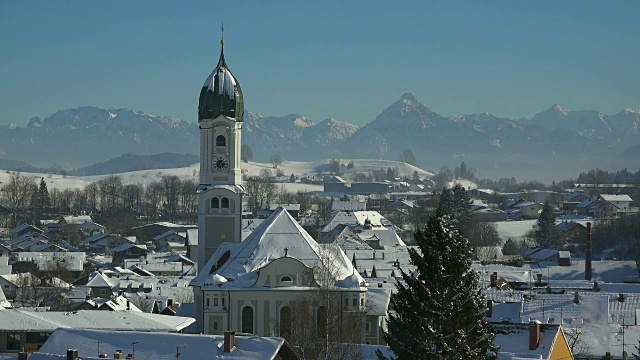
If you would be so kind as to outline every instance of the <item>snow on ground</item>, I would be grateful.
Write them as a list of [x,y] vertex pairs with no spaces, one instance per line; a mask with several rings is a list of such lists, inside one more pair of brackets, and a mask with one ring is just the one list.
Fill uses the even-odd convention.
[[475,189],[478,187],[476,183],[472,181],[464,179],[454,179],[446,184],[447,188],[452,188],[459,184],[467,190]]
[[[199,164],[197,163],[188,167],[180,168],[145,170],[115,174],[121,178],[124,184],[136,183],[147,184],[153,181],[159,181],[163,176],[170,175],[178,176],[181,180],[192,179],[199,181]],[[49,190],[56,189],[74,189],[81,188],[105,178],[110,175],[80,176],[68,176],[40,173],[21,173],[21,176],[32,177],[39,183],[40,178],[44,178]],[[357,172],[366,172],[370,171],[397,167],[400,174],[411,176],[416,170],[422,178],[430,178],[434,174],[402,162],[386,160],[348,159],[340,159],[340,163],[346,164],[353,160]],[[306,162],[285,161],[278,168],[287,176],[293,173],[298,176],[306,175],[313,176],[317,175],[316,168],[321,165],[328,164],[329,160]],[[258,176],[263,169],[268,169],[275,174],[275,170],[271,164],[265,163],[250,162],[246,163],[242,162],[243,175],[252,176]],[[285,187],[289,192],[306,191],[323,191],[322,185],[293,184],[286,183]],[[0,184],[6,183],[15,172],[11,171],[0,171]]]
[[527,232],[532,229],[535,224],[536,224],[537,220],[525,220],[521,221],[506,221],[496,222],[497,228],[498,233],[503,243],[507,241],[510,238],[515,241],[518,240],[522,240]]

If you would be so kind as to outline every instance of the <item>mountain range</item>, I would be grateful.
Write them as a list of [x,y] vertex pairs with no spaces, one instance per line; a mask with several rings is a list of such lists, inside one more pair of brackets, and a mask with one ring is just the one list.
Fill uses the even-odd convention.
[[[333,158],[375,158],[398,160],[404,149],[411,149],[420,167],[433,170],[443,165],[451,167],[459,165],[461,161],[478,170],[480,176],[492,178],[515,176],[518,180],[533,179],[548,181],[577,176],[579,172],[598,167],[605,169],[628,167],[631,171],[640,166],[640,111],[628,108],[610,116],[594,110],[571,111],[556,105],[529,118],[516,120],[497,117],[488,113],[444,117],[431,110],[410,93],[406,93],[369,123],[361,127],[331,118],[317,123],[306,117],[294,114],[278,117],[246,112],[242,135],[243,143],[252,147],[255,161],[267,161],[271,155],[278,154],[287,160],[306,161]],[[7,125],[0,127],[0,159],[20,161],[39,167],[73,169],[118,157],[126,153],[144,155],[167,153],[198,155],[199,151],[199,131],[196,123],[165,116],[156,116],[128,109],[103,109],[91,106],[59,111],[44,119],[34,117],[26,127]]]

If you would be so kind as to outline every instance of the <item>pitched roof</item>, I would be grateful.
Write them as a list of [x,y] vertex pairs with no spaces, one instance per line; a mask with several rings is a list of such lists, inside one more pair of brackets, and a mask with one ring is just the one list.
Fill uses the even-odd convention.
[[631,197],[630,196],[625,194],[621,195],[603,194],[602,193],[599,197],[606,201],[613,202],[631,202],[633,201]]
[[[54,332],[38,352],[33,354],[31,358],[42,353],[55,354],[61,356],[65,355],[71,343],[83,359],[96,353],[96,343],[100,341],[100,350],[108,354],[112,354],[119,349],[127,352],[132,342],[136,342],[136,358],[145,359],[173,359],[176,355],[176,344],[186,346],[179,349],[181,359],[217,359],[222,358],[231,360],[274,359],[282,346],[286,346],[283,338],[250,336],[235,336],[235,347],[232,352],[223,353],[223,345],[224,337],[220,335],[201,335],[170,333],[146,332],[110,332],[95,330],[59,329]],[[172,316],[154,315],[161,318],[173,318]]]
[[[349,260],[339,248],[328,245],[322,249],[316,242],[284,208],[278,208],[270,217],[263,222],[241,243],[223,243],[207,263],[192,283],[201,286],[210,281],[213,272],[233,280],[233,286],[246,287],[251,287],[257,278],[257,271],[274,260],[283,257],[287,248],[287,256],[298,259],[306,266],[313,268],[322,263],[321,253],[326,251],[327,255],[331,257],[336,267],[335,275],[337,280],[342,280],[355,272]],[[216,270],[212,270],[218,261],[228,252],[228,259]]]
[[115,285],[110,281],[110,279],[98,272],[96,272],[96,275],[85,285],[88,287],[107,287],[111,288]]

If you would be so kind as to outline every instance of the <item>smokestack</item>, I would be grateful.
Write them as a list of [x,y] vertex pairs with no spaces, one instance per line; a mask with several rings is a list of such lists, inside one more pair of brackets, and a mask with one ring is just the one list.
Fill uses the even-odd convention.
[[590,281],[592,278],[592,239],[591,224],[589,221],[587,224],[587,234],[585,254],[585,280]]
[[233,331],[225,331],[224,334],[224,341],[223,348],[224,352],[231,352],[231,351],[235,346],[235,332]]
[[536,323],[531,323],[530,326],[529,349],[531,350],[535,350],[538,348],[540,340],[540,324]]

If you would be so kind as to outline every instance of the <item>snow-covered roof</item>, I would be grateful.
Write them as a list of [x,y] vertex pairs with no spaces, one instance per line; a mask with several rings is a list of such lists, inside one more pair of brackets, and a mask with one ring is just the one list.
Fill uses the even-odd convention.
[[106,237],[107,237],[111,236],[109,234],[99,233],[88,237],[84,240],[87,242],[94,242]]
[[[0,331],[19,332],[49,332],[59,328],[82,329],[118,330],[139,331],[179,331],[193,323],[196,319],[183,317],[167,316],[137,312],[119,312],[117,316],[108,311],[83,310],[70,312],[36,311],[29,311],[20,309],[0,309]],[[69,347],[70,341],[65,346]]]
[[388,229],[382,229],[378,228],[378,229],[365,230],[361,231],[358,235],[362,240],[379,240],[379,244],[384,247],[407,246],[403,241],[398,235],[395,231]]
[[619,195],[605,194],[601,194],[599,197],[606,201],[611,202],[631,202],[633,201],[631,197],[630,196],[625,194]]
[[[199,275],[193,280],[192,284],[202,286],[206,283],[210,283],[214,272],[227,278],[233,280],[223,286],[232,287],[251,287],[257,279],[259,269],[273,261],[284,256],[286,248],[287,256],[297,259],[310,268],[314,268],[323,264],[322,253],[326,251],[336,269],[334,275],[339,282],[355,272],[353,267],[342,251],[329,245],[321,246],[311,237],[285,209],[279,207],[273,214],[255,229],[253,233],[241,243],[223,243],[203,268]],[[228,252],[228,259],[215,270],[214,265]]]
[[105,229],[105,227],[92,221],[88,221],[78,225],[78,227],[82,229],[87,228],[98,228]]
[[494,344],[500,346],[498,357],[499,360],[541,359],[545,359],[549,358],[557,336],[560,329],[559,325],[541,325],[540,334],[540,341],[538,347],[532,350],[529,348],[530,325],[526,324],[493,324],[494,330],[499,329],[496,333]]
[[88,287],[107,287],[112,288],[114,285],[109,278],[102,274],[103,273],[96,272],[92,279],[85,285]]
[[125,251],[129,249],[134,247],[138,248],[142,250],[146,250],[146,246],[142,245],[137,245],[129,243],[126,243],[121,245],[116,247],[117,248],[112,249],[112,252],[118,252]]
[[17,233],[26,229],[31,228],[37,230],[42,233],[43,231],[37,227],[29,224],[24,223],[10,230],[10,233]]
[[212,190],[219,189],[230,191],[237,194],[244,194],[244,190],[242,186],[238,185],[218,185],[200,184],[196,189],[196,193],[198,194],[205,193]]
[[61,329],[54,332],[38,352],[33,354],[31,358],[41,353],[55,354],[66,357],[66,352],[70,345],[77,350],[79,355],[86,359],[96,353],[96,343],[100,341],[100,351],[111,355],[117,350],[121,350],[126,353],[130,353],[131,343],[136,342],[135,348],[136,358],[143,359],[174,359],[176,355],[176,346],[184,346],[179,349],[181,359],[225,359],[234,360],[273,359],[284,344],[284,339],[273,337],[243,336],[235,335],[235,347],[231,352],[223,353],[223,346],[224,337],[220,335],[199,335],[168,333],[130,332],[109,332],[94,330]]
[[186,237],[188,240],[188,245],[192,246],[194,245],[198,245],[198,229],[188,229],[186,232]]
[[88,222],[93,222],[92,218],[88,215],[80,215],[76,216],[71,215],[67,216],[63,216],[64,221],[68,224],[72,224],[79,225]]
[[71,271],[82,271],[84,268],[84,263],[87,255],[83,252],[19,252],[17,259],[19,261],[32,261],[36,263],[39,269],[46,270],[54,262],[64,260],[68,270]]

